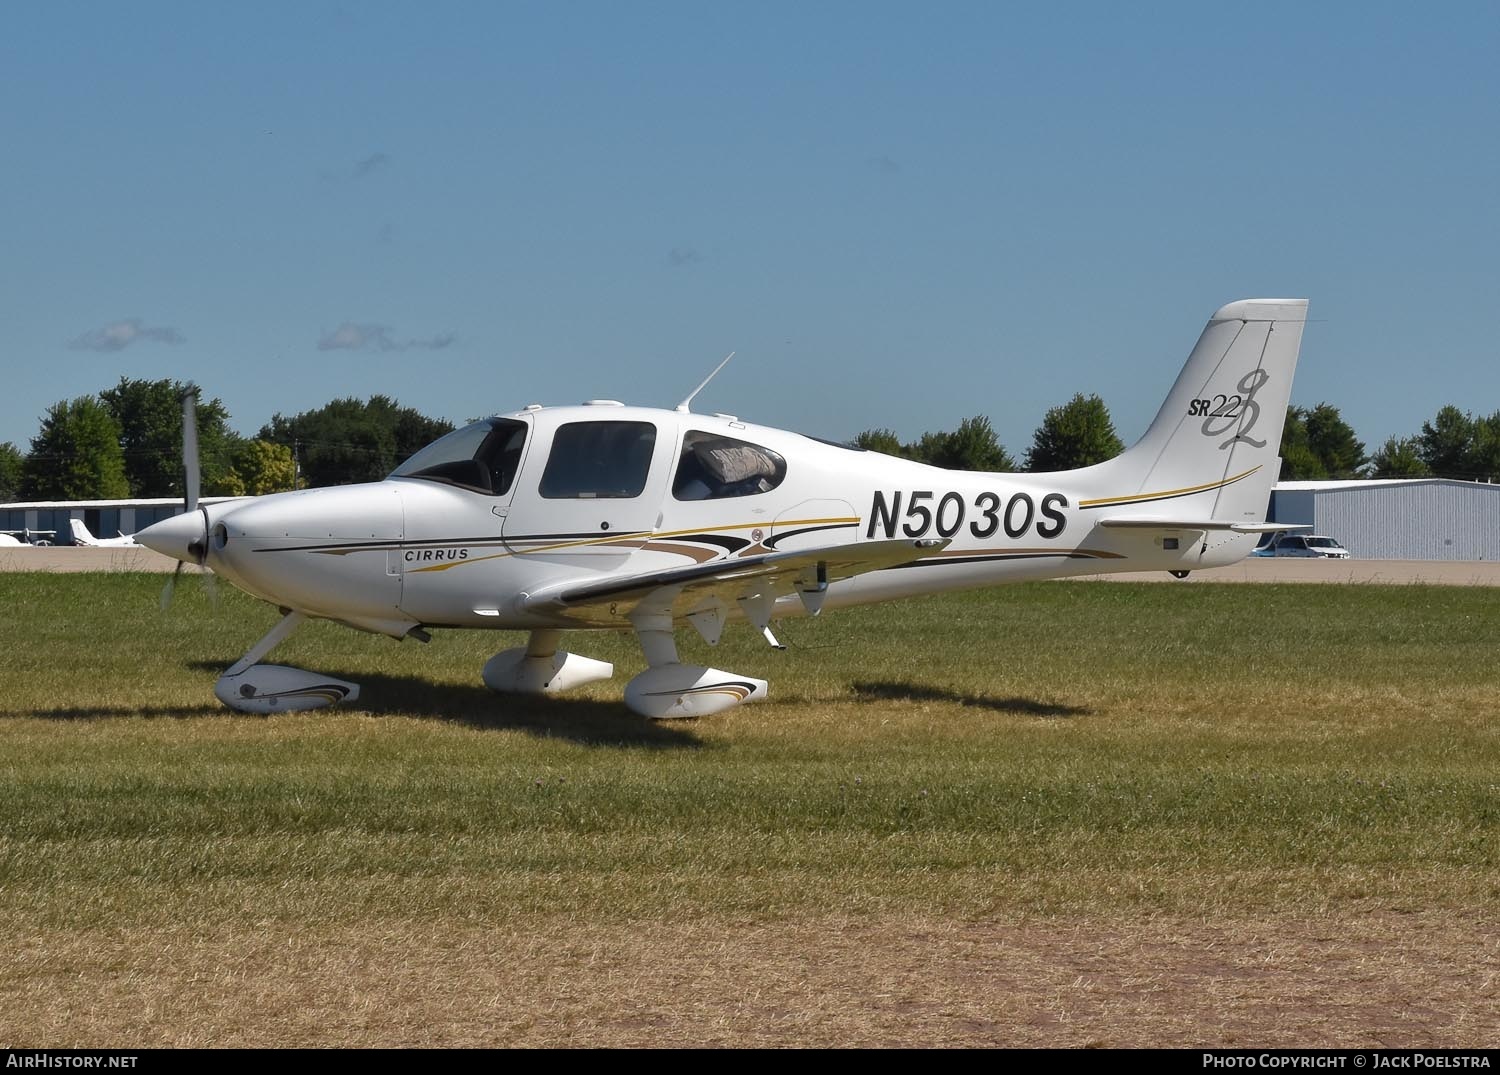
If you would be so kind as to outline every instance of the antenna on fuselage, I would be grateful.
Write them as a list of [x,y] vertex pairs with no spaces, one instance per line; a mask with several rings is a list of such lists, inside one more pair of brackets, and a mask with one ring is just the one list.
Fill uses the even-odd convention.
[[676,406],[675,411],[689,414],[691,401],[697,396],[734,356],[736,352],[731,351],[697,387],[681,402]]

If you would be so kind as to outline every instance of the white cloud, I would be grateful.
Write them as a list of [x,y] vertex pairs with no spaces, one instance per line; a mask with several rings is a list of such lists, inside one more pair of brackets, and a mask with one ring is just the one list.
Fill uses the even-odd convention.
[[360,178],[370,174],[388,165],[390,161],[389,156],[383,152],[376,152],[355,163],[353,170],[354,178]]
[[71,349],[104,352],[117,352],[139,341],[177,344],[185,342],[181,333],[175,328],[168,326],[148,326],[139,318],[132,318],[112,323],[84,333],[68,343]]
[[392,159],[386,152],[376,151],[356,161],[352,165],[329,170],[321,171],[322,180],[335,183],[349,183],[356,182],[384,169],[391,165]]
[[432,337],[398,340],[389,326],[374,324],[359,324],[344,321],[335,331],[323,333],[316,344],[319,351],[345,350],[360,351],[399,352],[415,349],[440,350],[452,344],[456,337],[450,333],[443,333]]

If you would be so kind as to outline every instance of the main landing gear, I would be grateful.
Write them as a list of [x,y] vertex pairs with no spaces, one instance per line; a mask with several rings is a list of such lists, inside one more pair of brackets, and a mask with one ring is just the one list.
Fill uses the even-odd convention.
[[483,682],[492,690],[502,693],[554,694],[589,683],[613,677],[613,665],[558,649],[561,631],[553,629],[532,631],[526,646],[502,651],[487,662],[482,673]]
[[[711,668],[680,663],[669,613],[632,616],[649,668],[629,681],[625,691],[625,704],[633,711],[648,718],[664,719],[706,716],[749,701],[764,699],[768,694],[766,681]],[[483,672],[484,683],[496,692],[552,694],[613,676],[613,665],[559,650],[560,630],[533,630],[527,646],[504,651],[488,661]]]
[[625,704],[634,712],[653,719],[680,718],[707,716],[746,702],[767,698],[767,681],[703,666],[686,665],[679,662],[670,614],[632,617],[649,667],[628,683],[625,692]]

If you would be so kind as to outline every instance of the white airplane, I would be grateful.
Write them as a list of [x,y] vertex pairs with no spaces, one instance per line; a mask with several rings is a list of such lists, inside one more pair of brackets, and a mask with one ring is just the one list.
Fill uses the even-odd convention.
[[[56,530],[32,530],[27,528],[20,530],[0,530],[0,548],[9,547],[44,547],[52,545],[48,538],[55,536]],[[41,539],[34,541],[33,536]]]
[[111,538],[96,538],[82,520],[74,518],[69,520],[74,544],[89,547],[131,547],[139,545],[134,537],[121,534],[117,537]]
[[284,618],[216,683],[215,694],[232,708],[259,713],[311,708],[358,697],[356,684],[260,661],[309,616],[372,632],[426,641],[432,627],[529,630],[528,645],[500,652],[483,668],[482,681],[498,692],[553,693],[612,676],[612,665],[560,649],[564,629],[632,630],[649,665],[624,688],[627,707],[651,718],[702,716],[767,696],[765,680],[678,661],[674,632],[689,624],[712,645],[730,621],[747,621],[776,646],[770,624],[778,618],[927,593],[1101,572],[1194,570],[1229,565],[1252,551],[1258,534],[1285,527],[1263,518],[1279,468],[1279,444],[1307,310],[1306,299],[1252,299],[1227,304],[1213,315],[1149,429],[1136,445],[1108,462],[1069,472],[1017,474],[950,471],[688,409],[707,381],[674,410],[636,408],[602,400],[571,407],[529,407],[472,423],[420,450],[380,483],[299,491],[197,508],[141,531],[139,542],[186,563],[202,564],[284,611]]

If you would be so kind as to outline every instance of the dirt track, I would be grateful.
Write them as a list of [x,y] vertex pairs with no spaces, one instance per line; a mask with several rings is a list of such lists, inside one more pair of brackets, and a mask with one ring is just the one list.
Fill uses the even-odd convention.
[[[1443,561],[1271,559],[1251,557],[1234,566],[1194,573],[1187,581],[1236,582],[1428,584],[1500,586],[1500,561]],[[39,547],[0,549],[0,572],[172,571],[177,562],[143,547],[121,548]],[[1178,582],[1165,572],[1094,575],[1099,580]]]
[[141,546],[125,547],[93,548],[74,546],[0,548],[0,572],[126,572],[131,571],[170,572],[177,566],[177,561]]
[[[1234,566],[1192,573],[1187,581],[1283,583],[1370,583],[1404,585],[1411,584],[1500,586],[1500,561],[1335,560],[1248,557]],[[1095,575],[1098,580],[1178,582],[1165,572]]]

